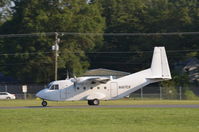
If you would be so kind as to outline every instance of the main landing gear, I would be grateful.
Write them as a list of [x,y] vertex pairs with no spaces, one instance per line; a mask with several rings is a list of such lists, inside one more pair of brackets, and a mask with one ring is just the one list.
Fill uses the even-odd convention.
[[44,108],[45,107],[47,106],[47,101],[43,100],[41,104]]
[[101,102],[97,99],[93,99],[95,100],[88,100],[88,105],[99,105],[100,103]]

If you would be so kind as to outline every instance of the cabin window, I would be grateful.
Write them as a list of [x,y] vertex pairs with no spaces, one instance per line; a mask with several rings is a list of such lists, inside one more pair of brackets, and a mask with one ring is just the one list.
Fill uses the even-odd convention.
[[93,89],[93,87],[90,87],[90,89]]
[[57,84],[55,85],[53,85],[48,89],[53,90],[59,90],[59,85]]
[[100,87],[97,87],[97,89],[100,89]]
[[77,87],[77,91],[78,90],[81,88]]
[[104,87],[104,89],[107,89],[107,87]]
[[84,90],[86,90],[86,87],[83,87]]

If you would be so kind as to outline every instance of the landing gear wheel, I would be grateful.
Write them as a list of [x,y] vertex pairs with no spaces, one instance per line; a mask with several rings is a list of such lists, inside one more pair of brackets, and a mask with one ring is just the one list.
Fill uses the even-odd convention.
[[88,100],[88,105],[99,105],[100,101],[97,99],[93,99],[95,100]]
[[43,107],[46,107],[47,105],[47,101],[42,101],[42,103],[41,103]]
[[5,99],[9,100],[12,98],[8,97]]
[[93,105],[92,100],[88,100],[88,105]]
[[100,101],[98,99],[94,99],[93,101],[93,105],[99,105]]

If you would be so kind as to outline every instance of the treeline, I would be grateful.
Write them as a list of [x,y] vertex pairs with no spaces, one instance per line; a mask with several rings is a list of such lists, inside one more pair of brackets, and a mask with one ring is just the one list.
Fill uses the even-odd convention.
[[[165,46],[168,51],[168,56],[172,71],[174,73],[174,68],[177,63],[193,56],[199,57],[197,49],[199,49],[199,39],[198,35],[152,35],[137,36],[127,35],[118,35],[114,33],[151,33],[184,32],[195,32],[199,31],[199,2],[196,0],[89,0],[91,1],[83,0],[11,0],[0,2],[1,10],[0,34],[19,34],[42,33],[38,36],[14,37],[0,37],[0,44],[1,51],[0,60],[0,72],[5,75],[13,77],[22,82],[48,82],[54,80],[54,55],[51,48],[55,41],[55,34],[48,35],[44,33],[48,32],[91,33],[95,34],[67,35],[59,35],[61,40],[58,60],[59,68],[58,79],[64,79],[68,70],[71,75],[80,75],[89,68],[107,68],[129,72],[134,72],[150,66],[152,51],[154,46]],[[103,35],[103,33],[113,33],[113,36]],[[178,83],[172,81],[172,85],[178,85]],[[95,33],[100,33],[96,35]]]

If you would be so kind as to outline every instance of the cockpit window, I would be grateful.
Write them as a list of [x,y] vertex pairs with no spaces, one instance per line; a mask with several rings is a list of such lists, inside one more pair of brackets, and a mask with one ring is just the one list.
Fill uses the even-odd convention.
[[52,85],[48,87],[50,91],[51,90],[59,90],[59,85],[57,84],[53,84],[55,85]]
[[59,89],[59,85],[54,85],[54,89],[57,90]]
[[52,85],[52,83],[49,83],[47,87],[47,89],[50,89]]

